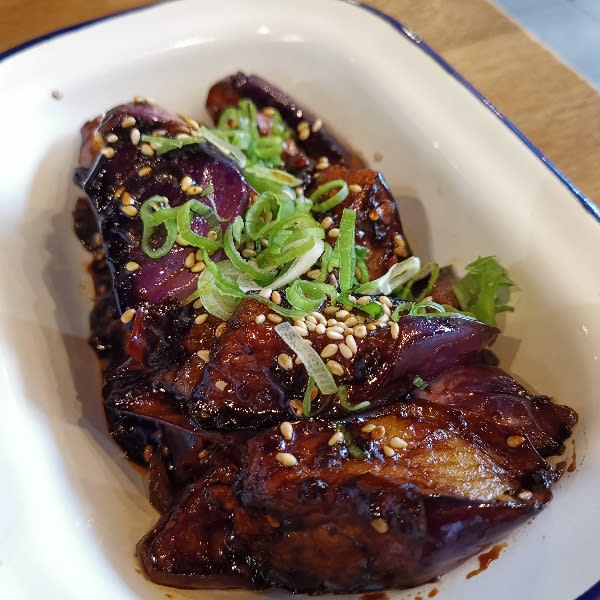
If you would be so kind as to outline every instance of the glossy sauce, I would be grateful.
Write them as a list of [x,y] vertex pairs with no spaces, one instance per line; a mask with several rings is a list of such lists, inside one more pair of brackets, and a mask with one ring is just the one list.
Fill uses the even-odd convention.
[[577,459],[576,452],[576,443],[574,439],[572,441],[572,446],[573,450],[571,463],[568,466],[566,471],[570,473],[575,471],[576,469],[576,463]]
[[434,588],[429,592],[428,597],[431,598],[435,597],[439,592],[439,590],[438,588]]
[[500,554],[504,548],[506,548],[507,544],[502,543],[494,546],[488,552],[480,554],[478,558],[480,565],[478,569],[472,571],[467,574],[466,578],[469,579],[472,577],[477,575],[486,570],[493,561],[499,558]]

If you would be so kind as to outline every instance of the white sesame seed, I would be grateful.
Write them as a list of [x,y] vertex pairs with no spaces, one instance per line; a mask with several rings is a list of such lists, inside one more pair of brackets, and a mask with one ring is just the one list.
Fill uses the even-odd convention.
[[372,298],[369,296],[362,296],[358,298],[356,302],[360,305],[365,305],[371,302]]
[[328,441],[328,446],[334,446],[334,445],[342,443],[344,440],[344,436],[342,432],[341,431],[337,431],[332,435]]
[[129,261],[125,266],[125,269],[130,272],[134,272],[138,270],[140,266],[137,262],[133,261]]
[[111,147],[105,147],[99,152],[107,158],[110,159],[114,157],[116,153],[115,149]]
[[323,170],[327,169],[330,165],[328,160],[322,161],[324,160],[320,160],[316,165],[315,168],[320,171]]
[[315,316],[311,314],[310,314],[305,317],[305,321],[307,324],[310,323],[317,324],[317,320]]
[[338,323],[334,325],[328,326],[328,331],[338,332],[336,333],[344,334],[345,330],[343,323]]
[[309,332],[314,332],[316,328],[316,324],[315,323],[311,321],[307,321],[306,323],[306,327]]
[[[369,331],[373,331],[377,329],[377,325],[373,323],[369,323],[366,325],[366,329]],[[357,335],[356,328],[355,329],[354,335],[357,337],[361,337]]]
[[356,316],[352,315],[351,316],[344,320],[344,325],[348,328],[354,327],[355,325],[359,324],[359,321]]
[[390,324],[390,329],[391,335],[394,340],[398,338],[399,334],[399,324],[393,321]]
[[521,500],[526,501],[530,500],[533,496],[532,492],[528,490],[525,490],[517,494],[517,498]]
[[202,360],[207,363],[210,359],[210,351],[208,350],[200,350],[196,352],[197,356]]
[[383,534],[389,531],[389,527],[387,523],[384,519],[378,518],[379,519],[375,519],[370,522],[372,528],[379,533]]
[[259,293],[260,296],[267,299],[270,298],[273,290],[270,288],[263,288]]
[[313,124],[311,128],[314,133],[318,132],[321,128],[323,124],[321,119],[316,119]]
[[280,464],[285,467],[291,467],[295,466],[299,463],[296,458],[293,454],[284,452],[278,452],[275,457]]
[[293,428],[290,422],[286,421],[285,421],[280,424],[280,430],[282,437],[286,440],[292,440],[293,436]]
[[330,343],[325,346],[319,355],[323,358],[329,358],[333,356],[337,353],[339,348],[337,344]]
[[126,205],[121,207],[121,211],[126,215],[130,217],[135,217],[138,213],[138,211],[136,207],[130,205]]
[[132,116],[128,116],[124,117],[121,121],[121,126],[124,128],[128,128],[133,127],[136,123],[136,119]]
[[345,343],[349,348],[353,354],[356,354],[358,349],[357,350],[357,345],[354,336],[351,334],[345,337]]
[[144,143],[140,145],[140,150],[144,155],[148,156],[152,156],[155,154],[154,150],[149,144],[145,143]]
[[126,324],[132,321],[136,313],[136,309],[130,308],[123,312],[120,319],[122,323]]
[[186,256],[184,262],[185,267],[189,269],[191,269],[194,265],[196,261],[195,256],[195,252],[193,251],[194,252],[189,252]]
[[318,324],[317,324],[315,328],[315,332],[320,335],[323,335],[326,331],[326,327],[324,324],[320,323]]
[[139,129],[135,128],[132,128],[130,132],[130,140],[133,145],[136,146],[139,144],[141,136]]
[[114,143],[118,141],[118,136],[114,133],[110,133],[104,137],[107,143]]
[[328,306],[322,310],[325,315],[332,315],[336,313],[339,310],[337,306]]
[[298,139],[301,141],[306,141],[310,136],[310,129],[304,129],[298,133]]
[[241,253],[244,258],[251,258],[257,256],[257,252],[252,249],[244,248]]
[[215,329],[215,337],[221,337],[221,336],[225,330],[227,325],[226,322],[222,321],[224,322],[219,323]]
[[194,321],[196,325],[200,325],[204,323],[207,319],[208,318],[208,314],[207,313],[203,313],[196,316]]
[[120,186],[120,187],[116,189],[114,193],[114,197],[115,199],[119,199],[125,191],[125,186]]
[[199,195],[203,192],[203,188],[201,186],[197,185],[190,185],[185,191],[186,194],[190,196],[194,196]]
[[255,317],[255,322],[257,325],[265,322],[266,318],[264,314],[260,314]]
[[202,272],[206,267],[205,263],[202,261],[197,261],[193,266],[191,269],[191,272],[196,273]]
[[356,184],[350,184],[348,188],[350,192],[359,193],[361,192],[363,188],[360,185]]
[[139,168],[137,172],[139,176],[143,177],[148,175],[152,172],[152,168],[149,166],[144,166],[140,168]]
[[338,238],[339,236],[340,231],[339,228],[332,228],[327,232],[328,237],[334,238]]
[[273,291],[271,295],[271,299],[275,304],[280,305],[282,301],[281,295],[277,290]]
[[300,121],[297,126],[297,131],[300,132],[304,130],[306,130],[310,128],[310,124],[307,121],[303,120],[304,121]]
[[346,318],[350,315],[350,312],[346,310],[342,309],[335,313],[335,317],[342,320]]
[[122,195],[121,198],[121,202],[124,206],[127,205],[135,205],[135,200],[129,192],[125,191]]
[[320,277],[321,273],[321,270],[319,269],[315,269],[308,271],[306,274],[308,278],[314,280]]
[[296,416],[303,416],[303,403],[301,400],[297,399],[291,399],[289,404],[292,411]]
[[331,359],[327,361],[326,365],[329,371],[334,375],[340,376],[344,374],[344,370],[342,366],[339,362]]
[[383,445],[382,449],[385,456],[389,457],[393,457],[395,454],[395,450],[389,446],[385,445]]
[[181,117],[186,123],[188,125],[193,129],[199,129],[200,127],[199,123],[196,120],[185,115],[180,115]]
[[218,390],[223,391],[227,388],[228,383],[222,380],[217,380],[215,384],[215,386]]
[[390,308],[394,305],[393,304],[389,297],[388,297],[384,295],[380,295],[378,299],[381,304],[386,306],[389,308]]
[[267,319],[272,322],[277,324],[282,322],[283,321],[282,317],[274,313],[270,313],[267,315]]
[[333,224],[333,220],[330,216],[326,216],[320,223],[320,227],[324,229],[329,229]]
[[352,358],[353,354],[352,350],[344,343],[340,343],[339,346],[340,352],[344,358],[348,359]]
[[213,240],[213,241],[217,240],[218,236],[217,232],[213,230],[209,230],[207,234],[208,239]]
[[408,443],[403,439],[397,436],[393,436],[389,441],[389,445],[394,449],[405,449],[408,445]]
[[522,446],[526,440],[523,436],[519,435],[512,435],[507,438],[506,442],[508,446],[512,448],[516,448]]
[[193,185],[193,181],[191,177],[187,176],[185,176],[181,179],[180,184],[180,186],[181,190],[185,192],[187,191],[189,187]]
[[336,330],[329,329],[326,331],[326,335],[329,339],[343,341],[344,339],[344,335]]
[[203,306],[202,300],[200,299],[198,299],[194,301],[193,305],[192,305],[195,310],[198,310],[202,308]]
[[[308,331],[305,327],[293,326],[293,327],[297,332],[300,336],[304,337],[308,336]],[[301,363],[296,363],[299,364]]]
[[369,433],[375,429],[376,427],[376,425],[372,423],[368,423],[362,427],[361,432],[368,433]]
[[315,312],[310,313],[316,320],[317,318],[317,322],[322,322],[320,323],[326,324],[327,320],[324,316],[324,315],[317,311],[313,311]]
[[290,370],[293,369],[293,361],[291,357],[287,354],[286,353],[283,353],[279,354],[277,359],[279,364],[282,368],[286,370]]

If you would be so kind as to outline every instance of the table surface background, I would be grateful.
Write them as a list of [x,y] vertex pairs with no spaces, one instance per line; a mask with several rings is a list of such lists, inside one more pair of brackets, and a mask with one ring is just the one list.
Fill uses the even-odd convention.
[[[545,49],[507,16],[486,0],[369,0],[371,5],[386,12],[415,31],[486,96],[509,118],[590,198],[600,205],[600,93]],[[62,27],[137,6],[152,4],[154,0],[0,0],[0,52],[32,38]]]

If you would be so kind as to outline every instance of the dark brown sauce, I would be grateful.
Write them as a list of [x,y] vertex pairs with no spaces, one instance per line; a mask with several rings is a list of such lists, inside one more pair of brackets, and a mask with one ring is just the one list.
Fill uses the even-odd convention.
[[507,544],[502,543],[494,546],[487,552],[483,553],[478,557],[480,565],[478,569],[472,571],[467,574],[466,578],[469,579],[472,577],[477,575],[486,570],[493,561],[499,558],[500,554],[504,548],[506,548]]
[[384,592],[369,592],[362,595],[361,595],[359,600],[390,600],[389,596]]
[[573,450],[572,455],[572,459],[566,470],[570,473],[575,471],[576,469],[576,463],[577,459],[576,452],[576,443],[574,439],[572,441],[572,446]]
[[438,588],[434,588],[429,592],[428,597],[431,598],[435,597],[439,592],[439,590]]

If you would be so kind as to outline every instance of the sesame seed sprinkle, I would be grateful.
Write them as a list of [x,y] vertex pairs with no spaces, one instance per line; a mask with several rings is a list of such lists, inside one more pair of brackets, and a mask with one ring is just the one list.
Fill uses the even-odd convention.
[[356,184],[351,184],[348,189],[349,189],[350,192],[359,193],[361,192],[363,188],[360,185]]
[[337,431],[329,438],[328,442],[328,446],[332,447],[333,446],[342,443],[344,440],[344,436],[342,432],[341,431]]
[[191,267],[191,272],[195,273],[199,273],[203,271],[206,267],[205,263],[202,261],[198,261]]
[[139,130],[139,129],[135,128],[135,127],[131,129],[130,134],[130,140],[133,145],[136,146],[139,144],[141,138],[141,134]]
[[209,230],[207,234],[208,239],[213,240],[217,240],[218,236],[216,231],[212,230]]
[[180,184],[180,186],[181,190],[185,192],[193,185],[193,181],[191,177],[187,176],[185,176],[181,179]]
[[226,322],[220,322],[215,329],[215,337],[221,337],[227,325]]
[[393,321],[390,324],[390,329],[391,335],[394,340],[398,338],[399,336],[399,324]]
[[517,498],[521,500],[526,501],[530,500],[533,496],[532,492],[528,490],[525,490],[517,494]]
[[383,534],[389,531],[389,526],[385,520],[380,518],[376,519],[375,519],[370,522],[372,528],[377,532]]
[[339,362],[330,359],[329,361],[328,359],[326,365],[329,371],[334,375],[340,376],[344,374],[344,370],[342,366]]
[[209,362],[210,356],[210,351],[208,350],[200,350],[196,353],[199,358],[205,362]]
[[354,355],[355,354],[356,354],[358,350],[356,342],[354,336],[351,334],[345,337],[345,343]]
[[352,350],[344,343],[340,343],[342,344],[339,344],[339,348],[340,352],[344,358],[348,359],[352,358],[353,354]]
[[371,437],[373,440],[377,440],[381,439],[385,436],[386,430],[384,426],[380,425],[376,425],[371,431]]
[[292,370],[293,368],[293,361],[291,357],[287,354],[286,353],[283,353],[279,354],[277,359],[279,364],[283,369],[288,370]]
[[130,308],[123,312],[120,319],[122,323],[126,324],[130,323],[133,319],[136,313],[136,309]]
[[301,141],[306,141],[310,136],[310,129],[304,129],[298,133],[298,139]]
[[389,446],[385,445],[383,445],[382,449],[385,456],[388,457],[393,457],[395,454],[395,450]]
[[332,228],[327,232],[328,237],[334,238],[334,239],[339,237],[340,232],[339,228]]
[[134,272],[138,270],[140,266],[137,262],[133,261],[129,261],[125,266],[126,270],[130,272]]
[[196,325],[201,325],[206,321],[208,317],[208,313],[204,313],[196,316],[194,321]]
[[320,223],[320,227],[324,229],[329,229],[333,224],[333,220],[330,216],[326,216]]
[[372,423],[368,423],[362,427],[361,432],[368,433],[369,433],[375,429],[376,427],[376,425]]
[[280,464],[285,467],[291,467],[295,466],[299,463],[296,458],[293,454],[284,452],[278,452],[275,457]]
[[147,156],[153,156],[155,153],[153,148],[147,143],[143,143],[142,145],[141,143],[140,149],[142,153],[143,154]]
[[110,147],[104,147],[100,152],[102,155],[109,159],[113,158],[115,156],[116,152],[114,148]]
[[194,301],[193,305],[192,305],[195,310],[198,310],[202,308],[203,306],[202,300],[200,299],[198,299]]
[[260,314],[255,317],[255,322],[257,325],[265,322],[266,318],[264,314]]
[[338,331],[337,330],[327,329],[326,334],[325,334],[328,338],[332,340],[343,341],[344,339],[344,335]]
[[136,123],[136,119],[132,116],[128,115],[121,120],[121,126],[124,128],[129,128],[133,127]]
[[270,313],[267,315],[267,319],[273,323],[280,323],[283,321],[282,317],[274,313]]
[[148,175],[152,172],[152,168],[149,166],[144,166],[137,170],[138,175],[143,177]]
[[508,437],[506,441],[507,445],[511,448],[515,448],[519,447],[523,445],[525,441],[524,437],[520,435],[512,435]]
[[403,449],[407,448],[408,444],[405,440],[397,436],[394,436],[389,440],[389,444],[391,448],[396,449]]
[[126,205],[121,207],[121,211],[126,215],[130,217],[135,217],[138,213],[137,207],[129,205]]
[[107,143],[114,143],[118,141],[118,137],[115,133],[111,132],[105,136],[105,139]]
[[333,356],[337,353],[339,348],[337,344],[330,343],[325,346],[319,355],[323,358],[329,358]]
[[293,436],[293,427],[290,422],[286,421],[285,421],[280,424],[280,431],[283,438],[288,441],[292,440]]
[[323,335],[326,331],[326,326],[322,323],[318,323],[315,328],[315,332],[320,335]]
[[223,391],[227,388],[227,382],[226,382],[222,380],[217,380],[215,384],[215,386],[218,390]]

